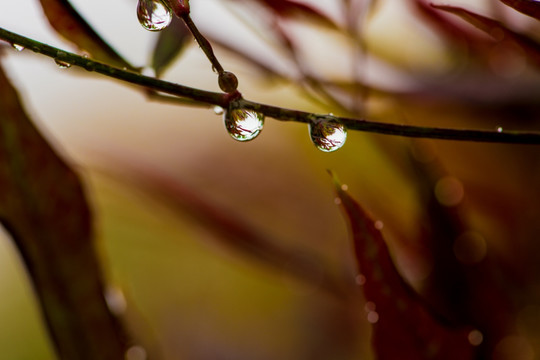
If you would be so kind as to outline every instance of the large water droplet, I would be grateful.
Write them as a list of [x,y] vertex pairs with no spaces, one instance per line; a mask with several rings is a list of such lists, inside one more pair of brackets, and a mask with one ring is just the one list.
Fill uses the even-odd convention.
[[168,26],[172,20],[172,12],[162,1],[158,0],[139,0],[137,7],[137,16],[140,23],[146,30],[153,31],[158,31],[162,30]]
[[335,119],[324,117],[326,118],[317,118],[311,121],[309,128],[311,139],[315,146],[320,150],[324,152],[332,152],[342,147],[346,141],[347,135],[347,130],[345,126]]
[[232,109],[234,110],[224,112],[224,121],[227,130],[233,139],[240,141],[248,141],[257,137],[263,128],[264,122],[264,116],[261,114],[251,110],[241,109]]

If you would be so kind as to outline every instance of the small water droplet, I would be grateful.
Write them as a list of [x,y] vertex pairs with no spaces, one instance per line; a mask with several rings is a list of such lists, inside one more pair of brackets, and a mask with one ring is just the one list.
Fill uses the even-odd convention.
[[57,59],[55,59],[55,62],[58,67],[62,69],[70,68],[71,66],[71,64],[67,62]]
[[54,60],[56,64],[59,68],[63,69],[71,67],[71,64],[67,61],[68,57],[66,52],[62,51],[57,51],[57,52],[56,56]]
[[497,132],[502,133],[503,131],[503,127],[497,127],[496,131],[497,129]]
[[224,109],[220,106],[215,106],[213,109],[214,113],[217,115],[222,115],[224,113]]
[[341,205],[342,203],[342,202],[341,198],[337,197],[333,199],[335,200],[334,201],[335,205]]
[[24,50],[25,48],[24,46],[14,43],[11,44],[11,45],[14,50],[19,51],[19,52]]
[[154,68],[148,66],[143,68],[141,74],[148,77],[156,77],[156,72]]
[[342,184],[341,186],[341,190],[345,192],[348,191],[348,185],[346,184]]
[[375,220],[374,227],[378,230],[382,230],[384,226],[384,223],[382,221],[378,220],[376,222]]
[[160,31],[167,27],[171,23],[172,19],[172,12],[162,1],[158,0],[139,0],[137,7],[137,16],[140,23],[146,30],[153,31]]
[[341,148],[345,143],[347,136],[347,130],[344,125],[339,122],[338,120],[329,118],[315,118],[309,125],[309,130],[312,142],[320,150],[324,152],[332,152]]
[[251,110],[241,109],[234,109],[231,111],[226,111],[224,114],[224,121],[227,130],[233,139],[240,141],[248,141],[257,137],[263,128],[264,122],[264,116],[261,114]]

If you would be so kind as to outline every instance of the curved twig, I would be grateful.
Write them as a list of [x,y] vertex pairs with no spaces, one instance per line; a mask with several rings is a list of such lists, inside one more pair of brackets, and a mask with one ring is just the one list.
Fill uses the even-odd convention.
[[241,95],[237,92],[229,94],[207,91],[178,84],[143,75],[127,69],[122,69],[75,54],[60,49],[0,28],[0,38],[10,43],[19,45],[38,53],[69,64],[113,78],[160,92],[189,99],[206,104],[210,104],[228,108],[232,100],[236,101],[239,106],[256,111],[268,117],[283,121],[290,121],[308,123],[319,117],[331,117],[342,122],[348,129],[381,134],[409,137],[496,143],[531,144],[540,145],[540,132],[516,131],[497,131],[441,128],[394,124],[376,122],[360,119],[340,117],[329,115],[321,115],[254,102],[243,98],[237,99]]

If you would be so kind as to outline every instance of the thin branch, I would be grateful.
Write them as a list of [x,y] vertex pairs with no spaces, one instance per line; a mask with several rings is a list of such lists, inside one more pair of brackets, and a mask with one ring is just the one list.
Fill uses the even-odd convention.
[[213,92],[197,89],[142,75],[132,71],[118,68],[56,48],[0,28],[0,38],[12,44],[16,44],[33,51],[63,62],[110,77],[160,92],[226,108],[234,101],[235,105],[258,112],[268,117],[283,121],[310,123],[315,119],[325,117],[335,119],[343,123],[348,129],[381,134],[409,137],[497,143],[531,144],[540,145],[540,132],[468,130],[427,127],[383,123],[351,118],[339,117],[331,115],[320,115],[263,104],[243,99],[238,92],[229,94]]

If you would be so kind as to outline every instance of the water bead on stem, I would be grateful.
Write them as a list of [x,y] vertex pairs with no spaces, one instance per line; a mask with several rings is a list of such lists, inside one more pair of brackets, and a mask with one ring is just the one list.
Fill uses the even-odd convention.
[[332,152],[341,148],[345,143],[347,136],[347,128],[336,119],[329,116],[327,117],[321,117],[310,120],[309,128],[310,136],[313,143],[318,149],[324,152]]
[[258,136],[262,130],[264,125],[264,116],[261,114],[251,110],[241,109],[232,109],[234,110],[225,111],[224,116],[224,122],[227,130],[233,139],[244,142],[252,140]]

